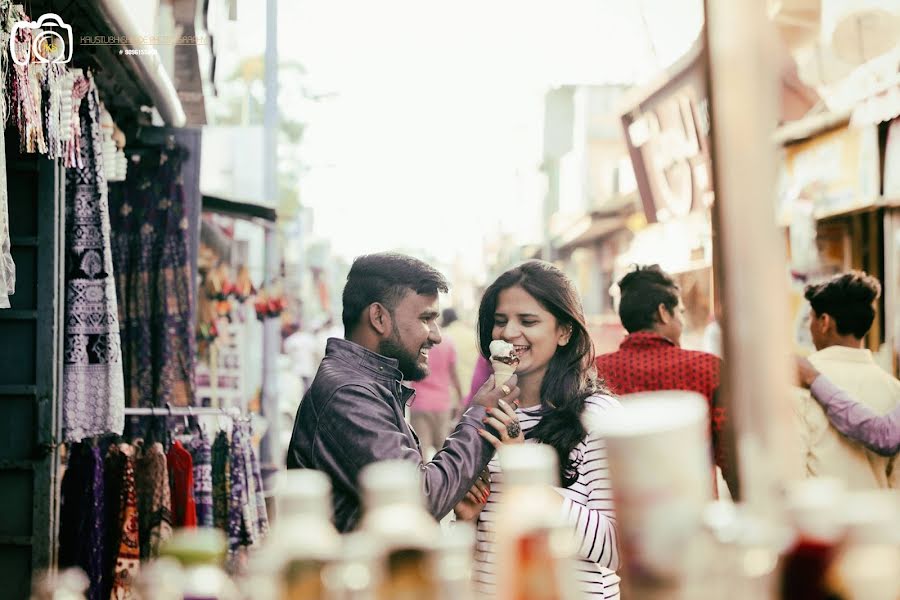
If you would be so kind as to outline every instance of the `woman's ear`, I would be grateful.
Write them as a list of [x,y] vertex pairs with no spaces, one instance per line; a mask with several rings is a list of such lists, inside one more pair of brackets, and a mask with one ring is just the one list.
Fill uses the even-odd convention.
[[568,344],[571,338],[573,328],[571,324],[566,325],[562,326],[562,332],[558,341],[558,346],[564,346]]

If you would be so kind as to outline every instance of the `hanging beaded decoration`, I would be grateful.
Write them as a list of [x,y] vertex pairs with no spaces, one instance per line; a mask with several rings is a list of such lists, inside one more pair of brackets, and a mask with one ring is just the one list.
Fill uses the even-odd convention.
[[74,115],[79,115],[80,107],[83,99],[87,94],[90,89],[90,80],[85,77],[81,69],[73,69],[72,72],[74,76],[72,99],[73,112],[72,139],[66,144],[65,155],[65,168],[83,168],[81,157],[81,128],[80,119],[74,117]]
[[43,89],[47,91],[49,100],[45,114],[44,130],[47,138],[48,157],[52,159],[63,157],[62,130],[62,116],[61,111],[63,91],[63,84],[68,74],[64,64],[56,63],[45,63]]
[[[47,154],[47,147],[44,135],[41,104],[42,100],[42,93],[41,84],[45,70],[45,63],[35,62],[29,62],[23,65],[13,62],[11,69],[13,75],[12,80],[13,101],[15,108],[13,114],[20,133],[20,150],[27,153],[39,152],[43,154]],[[15,37],[15,44],[20,47],[30,47],[35,30],[20,27]],[[22,13],[23,20],[28,18]]]

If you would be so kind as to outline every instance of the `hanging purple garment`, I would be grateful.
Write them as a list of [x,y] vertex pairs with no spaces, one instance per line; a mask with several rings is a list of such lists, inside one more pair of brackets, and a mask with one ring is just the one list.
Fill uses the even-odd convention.
[[251,465],[253,489],[253,501],[255,501],[257,506],[257,528],[259,539],[265,538],[268,533],[269,526],[260,466],[257,456],[253,449],[250,435],[247,435],[245,442],[248,463]]
[[107,579],[109,575],[104,568],[104,560],[106,537],[106,522],[103,462],[100,449],[82,444],[73,444],[70,448],[69,460],[61,488],[59,567],[77,566],[84,570],[90,581],[87,600],[107,600],[108,596],[104,597],[104,589],[108,589]]
[[113,254],[119,303],[127,405],[134,406],[190,405],[194,403],[195,335],[194,331],[192,271],[188,249],[189,221],[185,215],[181,168],[185,156],[182,149],[176,147],[133,154],[124,188],[113,194],[110,211],[113,230]]
[[243,432],[239,424],[235,423],[231,438],[230,489],[228,516],[228,523],[229,553],[233,554],[242,546],[246,546],[252,543],[251,534],[247,527],[249,519],[245,518],[245,511],[250,511],[250,497],[248,493],[250,482],[247,477],[248,467],[243,447]]
[[213,494],[211,447],[209,440],[204,432],[194,437],[186,446],[193,459],[194,493],[198,527],[213,527],[214,523],[213,514]]

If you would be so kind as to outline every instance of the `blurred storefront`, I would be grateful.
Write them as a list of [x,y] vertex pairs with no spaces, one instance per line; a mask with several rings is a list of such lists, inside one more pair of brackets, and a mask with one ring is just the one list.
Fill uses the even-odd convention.
[[633,264],[657,264],[674,276],[681,289],[686,310],[685,329],[682,346],[700,350],[704,330],[714,317],[713,266],[711,209],[713,196],[709,133],[709,112],[706,88],[706,58],[698,44],[653,84],[630,93],[629,107],[620,118],[637,183],[644,219],[631,219],[629,226],[635,234],[627,249],[615,258],[615,280],[626,273]]
[[[60,489],[66,462],[98,436],[121,428],[130,410],[140,406],[186,406],[193,402],[194,294],[200,207],[199,182],[200,128],[207,119],[202,88],[213,58],[208,48],[202,61],[197,50],[205,39],[196,2],[178,3],[178,10],[152,2],[129,5],[111,1],[77,3],[29,2],[25,8],[1,3],[3,50],[66,51],[65,60],[49,61],[42,55],[18,56],[3,61],[4,122],[3,199],[9,210],[7,240],[15,267],[15,286],[4,286],[10,307],[0,312],[1,352],[6,369],[0,379],[0,438],[0,485],[5,492],[7,510],[0,522],[0,571],[5,577],[5,597],[27,597],[32,571],[54,567],[71,559],[60,532],[66,521]],[[55,25],[68,34],[61,46],[30,43]],[[148,26],[159,34],[163,49],[145,45]],[[43,22],[44,30],[26,31],[22,23]]]
[[538,257],[555,262],[575,281],[581,295],[591,334],[598,352],[608,351],[617,347],[624,334],[608,292],[614,280],[615,261],[633,237],[627,226],[638,210],[637,191],[613,110],[627,89],[624,83],[593,86],[565,86],[549,91],[545,97],[543,162],[541,168],[547,183],[544,205],[544,239],[542,244],[523,249],[526,258]]
[[821,102],[805,118],[783,125],[776,133],[776,141],[782,146],[777,216],[788,243],[790,262],[794,340],[803,351],[811,349],[806,318],[807,306],[802,297],[804,285],[849,269],[862,269],[882,281],[883,292],[878,304],[878,316],[865,342],[883,367],[897,374],[900,331],[896,312],[900,297],[900,254],[898,220],[900,213],[900,120],[900,76],[897,69],[900,64],[900,14],[886,3],[873,2],[853,3],[831,1],[804,8],[796,2],[775,3],[770,12],[797,66],[799,80],[817,91]]

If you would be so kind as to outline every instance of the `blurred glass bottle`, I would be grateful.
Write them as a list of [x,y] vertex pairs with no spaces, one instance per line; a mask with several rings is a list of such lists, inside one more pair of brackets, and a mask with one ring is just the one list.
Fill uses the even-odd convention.
[[136,598],[140,600],[182,600],[183,596],[182,589],[182,580],[184,573],[179,562],[171,557],[161,557],[157,559],[142,563],[135,581]]
[[832,600],[826,585],[826,574],[836,557],[844,532],[844,521],[843,512],[848,508],[844,483],[838,479],[821,477],[794,482],[788,489],[787,498],[788,515],[794,527],[795,539],[781,559],[780,592],[782,600]]
[[435,558],[435,566],[440,586],[440,600],[472,600],[473,596],[472,577],[472,568],[474,551],[475,533],[474,527],[471,523],[463,522],[454,522],[451,527],[443,531],[443,535],[438,543]]
[[33,577],[30,600],[85,600],[90,581],[84,571],[76,567],[62,570],[57,572],[47,571]]
[[220,530],[211,528],[184,528],[176,531],[160,550],[161,556],[173,558],[181,564],[181,599],[186,600],[238,600],[239,596],[236,586],[222,568],[227,546],[225,535]]
[[277,485],[278,511],[279,518],[274,524],[264,547],[254,559],[253,564],[261,566],[256,571],[268,572],[270,579],[274,579],[275,594],[282,600],[320,600],[326,597],[321,574],[324,566],[339,557],[341,546],[340,536],[331,521],[331,482],[323,472],[309,469],[290,470],[281,474]]
[[826,584],[831,598],[843,600],[897,600],[900,596],[900,493],[896,490],[872,490],[848,493],[845,511],[846,537],[826,577]]
[[339,558],[325,566],[323,570],[323,581],[327,600],[374,600],[382,578],[382,573],[377,546],[370,536],[362,532],[352,532],[342,536]]
[[558,485],[557,457],[551,447],[535,444],[502,447],[499,454],[504,484],[503,496],[497,517],[496,539],[497,557],[497,600],[566,600],[578,598],[577,579],[573,561],[574,551],[571,528],[562,519],[559,494],[552,487]]
[[409,461],[391,460],[371,464],[362,471],[360,477],[364,500],[365,512],[360,525],[361,530],[370,536],[383,553],[384,574],[377,596],[381,600],[415,600],[438,597],[439,584],[434,565],[434,553],[440,534],[439,526],[432,516],[425,510],[419,472],[415,464]]

